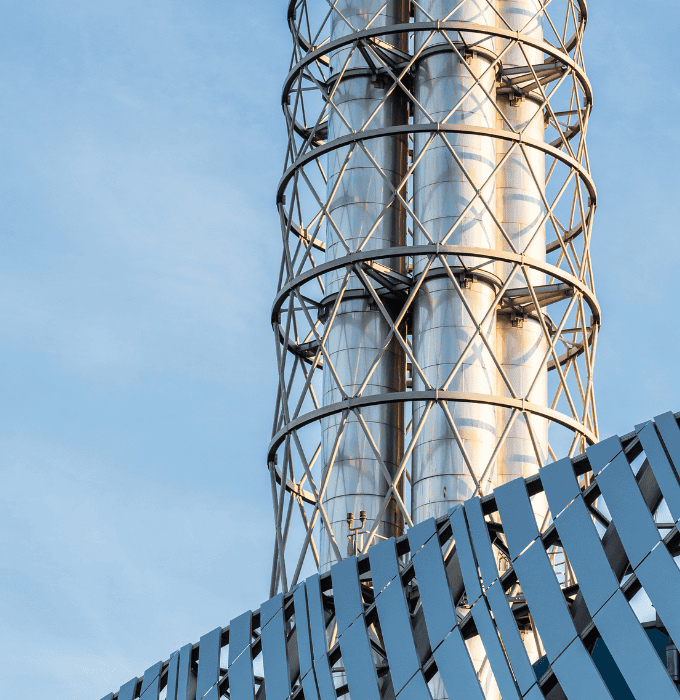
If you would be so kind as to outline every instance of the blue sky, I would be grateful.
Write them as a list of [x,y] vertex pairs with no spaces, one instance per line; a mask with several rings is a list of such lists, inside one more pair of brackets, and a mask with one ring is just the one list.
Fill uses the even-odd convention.
[[[285,131],[278,97],[291,52],[283,2],[148,1],[24,0],[6,7],[0,29],[0,192],[2,212],[0,270],[0,470],[0,651],[5,696],[96,700],[168,653],[267,598],[271,553],[271,496],[264,462],[275,394],[274,351],[268,319],[280,258],[280,240],[273,193],[284,161]],[[592,4],[586,44],[588,69],[597,100],[589,134],[591,162],[600,197],[593,246],[598,297],[605,313],[595,372],[601,435],[626,432],[642,419],[680,407],[678,296],[679,95],[673,46],[680,15],[678,0],[657,0],[646,18],[639,0],[602,0]]]

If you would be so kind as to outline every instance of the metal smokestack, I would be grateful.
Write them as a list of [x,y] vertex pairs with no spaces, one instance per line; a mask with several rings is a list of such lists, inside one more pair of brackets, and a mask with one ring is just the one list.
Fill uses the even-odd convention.
[[[284,249],[279,287],[272,311],[280,383],[268,456],[276,526],[272,592],[288,589],[303,576],[429,517],[442,515],[456,503],[520,475],[527,476],[560,454],[575,455],[597,439],[592,370],[601,315],[594,293],[589,249],[596,193],[589,171],[585,136],[593,98],[581,59],[587,7],[579,0],[411,0],[291,0],[287,17],[295,49],[282,100],[290,140],[277,196]],[[363,511],[367,514],[359,538],[347,516]],[[548,509],[536,503],[541,519]]]

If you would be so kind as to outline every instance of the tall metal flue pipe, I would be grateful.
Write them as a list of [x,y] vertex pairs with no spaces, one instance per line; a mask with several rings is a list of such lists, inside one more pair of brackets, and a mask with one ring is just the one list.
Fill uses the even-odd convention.
[[582,41],[588,13],[584,0],[406,0],[291,0],[287,17],[295,48],[281,98],[290,140],[277,196],[284,248],[279,286],[272,312],[279,381],[272,440],[268,452],[276,530],[271,592],[289,589],[303,574],[359,551],[512,478],[533,473],[560,453],[576,454],[598,438],[592,373],[601,314],[594,292],[589,246],[597,194],[590,174],[585,137],[593,96],[582,64]]

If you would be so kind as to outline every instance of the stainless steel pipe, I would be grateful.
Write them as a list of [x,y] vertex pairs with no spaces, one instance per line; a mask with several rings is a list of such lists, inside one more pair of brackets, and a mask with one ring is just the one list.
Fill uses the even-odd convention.
[[[483,260],[462,257],[453,267],[459,281],[457,286],[438,259],[431,266],[413,306],[413,352],[424,376],[414,371],[413,390],[425,389],[426,381],[432,388],[488,395],[496,394],[497,374],[491,355],[495,348],[495,313],[489,314],[497,292],[483,271],[468,274],[465,268],[478,267]],[[414,176],[413,197],[416,216],[422,225],[414,228],[414,245],[432,242],[495,250],[497,234],[492,214],[495,198],[493,178],[496,156],[494,139],[482,134],[437,135],[430,144],[430,134],[415,134],[414,158],[419,159]],[[450,403],[447,407],[462,439],[462,450],[442,408],[436,406],[413,450],[411,511],[414,523],[444,514],[452,505],[473,496],[476,480],[490,486],[494,481],[494,465],[487,469],[496,441],[496,407],[477,403]],[[424,50],[414,73],[414,94],[421,107],[415,109],[415,124],[436,122],[486,128],[496,126],[496,112],[493,101],[496,74],[490,68],[493,45],[492,37],[464,36],[474,48],[469,50],[451,33],[458,46],[455,52],[442,34],[417,33],[415,51]],[[494,9],[486,2],[459,2],[455,0],[423,0],[416,9],[414,21],[447,20],[494,26]],[[447,382],[480,321],[488,315],[481,330],[488,344],[478,335],[452,380]],[[414,278],[424,273],[428,259],[418,255],[414,260]],[[413,402],[413,422],[416,426],[426,406],[425,402]]]
[[[508,238],[499,236],[499,243],[504,250],[517,252],[535,260],[546,261],[545,208],[544,204],[545,154],[530,146],[522,149],[499,139],[497,143],[497,159],[500,163],[508,151],[513,149],[499,172],[496,184],[498,218]],[[537,315],[541,310],[536,310],[525,317],[510,313],[499,315],[497,331],[498,352],[504,372],[517,394],[538,405],[548,406],[548,365],[541,366],[547,347],[547,342]],[[499,454],[497,486],[518,477],[528,477],[549,461],[548,448],[548,421],[533,415],[530,419],[534,435],[533,441],[525,420],[515,420]],[[545,122],[540,96],[522,97],[507,92],[496,97],[501,112],[497,116],[497,128],[514,129],[523,135],[540,142],[544,140]],[[543,32],[540,0],[496,0],[501,22],[511,30],[520,32],[538,41],[543,40]],[[530,74],[530,64],[537,72],[543,62],[543,52],[538,49],[516,44],[503,53],[503,66],[513,69],[523,69]],[[546,274],[530,268],[528,274],[531,285],[538,287],[546,283]],[[527,288],[527,279],[519,272],[510,283],[509,289]],[[499,409],[499,434],[510,419],[510,409]],[[511,264],[500,264],[499,276],[504,280],[511,274]],[[504,382],[499,380],[499,394],[509,396],[511,392]],[[537,449],[541,459],[540,466],[536,453]]]
[[[405,244],[405,210],[392,198],[406,170],[407,149],[405,136],[387,136],[364,144],[369,156],[357,141],[329,153],[327,167],[328,220],[326,227],[326,261],[333,261],[359,249],[376,250]],[[347,513],[367,512],[366,529],[372,529],[390,485],[365,431],[367,427],[389,474],[395,474],[403,453],[403,404],[384,404],[362,409],[363,427],[357,415],[337,413],[322,421],[323,479],[330,472],[323,504],[343,558],[351,550]],[[346,268],[326,274],[326,297],[332,301],[338,294],[359,293],[353,300],[341,301],[326,341],[327,356],[335,369],[334,373],[326,362],[323,379],[323,405],[338,403],[346,396],[355,396],[384,347],[390,327],[354,270],[345,285]],[[407,106],[403,95],[396,91],[384,102],[387,86],[373,75],[363,54],[348,46],[330,55],[328,140],[332,141],[360,130],[373,114],[372,129],[407,123]],[[408,22],[408,6],[406,0],[362,0],[338,0],[332,18],[331,39],[337,39],[367,27]],[[364,396],[405,390],[405,364],[403,348],[393,338],[363,390]],[[392,499],[375,534],[380,538],[403,534],[403,516]],[[337,558],[326,527],[322,527],[320,543],[320,571],[326,570]],[[387,34],[383,40],[405,51],[405,36]],[[400,273],[404,271],[403,257],[381,262]]]
[[[584,142],[593,95],[583,66],[582,41],[588,9],[583,0],[439,0],[337,0],[290,0],[287,16],[295,47],[282,98],[290,142],[277,199],[284,240],[282,271],[271,317],[277,344],[279,389],[268,455],[277,530],[271,591],[288,590],[313,563],[323,571],[355,549],[346,514],[366,511],[364,549],[378,538],[401,534],[407,525],[440,515],[478,491],[485,494],[506,481],[533,473],[553,458],[547,435],[568,435],[571,456],[597,440],[593,382],[595,346],[600,323],[589,250],[596,195]],[[300,511],[303,541],[294,561],[285,562],[287,543],[297,537],[291,514]],[[541,522],[548,510],[536,497],[533,504]]]

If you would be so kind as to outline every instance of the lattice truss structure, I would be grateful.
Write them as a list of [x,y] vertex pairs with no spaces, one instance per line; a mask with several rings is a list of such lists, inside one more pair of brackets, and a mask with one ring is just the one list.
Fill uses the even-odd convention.
[[[268,452],[277,529],[271,592],[289,590],[312,565],[320,568],[373,544],[474,495],[487,495],[497,484],[534,472],[563,453],[573,457],[598,440],[592,372],[600,319],[589,250],[596,192],[590,173],[585,139],[593,95],[584,69],[582,39],[587,17],[586,0],[410,0],[292,0],[287,13],[294,47],[282,101],[289,136],[284,173],[276,192],[283,236],[283,257],[272,319],[276,342],[279,384],[272,439]],[[343,521],[352,504],[331,513],[325,500],[332,490],[351,492],[356,478],[346,468],[373,462],[378,498],[362,508],[368,510],[368,522],[359,543]],[[459,477],[454,485],[423,480],[435,462]]]
[[[680,639],[680,573],[677,562],[680,557],[680,443],[679,414],[666,413],[622,438],[614,437],[588,448],[585,454],[551,463],[534,476],[509,482],[485,497],[473,497],[441,518],[427,520],[410,529],[406,536],[381,542],[362,555],[349,557],[264,603],[258,611],[245,613],[178,651],[103,700],[218,700],[335,700],[339,698],[423,700],[505,698],[589,700],[616,697],[610,672],[599,672],[591,653],[604,644],[636,700],[677,698],[677,650],[670,641]],[[651,632],[671,643],[671,675],[650,640]],[[540,532],[543,508],[537,501],[546,496],[551,525]]]

